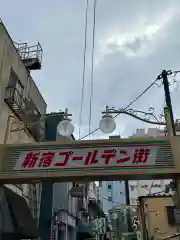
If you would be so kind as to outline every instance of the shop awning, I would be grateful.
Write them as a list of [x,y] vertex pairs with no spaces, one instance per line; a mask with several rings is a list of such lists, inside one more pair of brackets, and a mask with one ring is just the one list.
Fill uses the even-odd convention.
[[36,222],[34,220],[32,216],[29,208],[27,203],[25,199],[6,187],[4,187],[4,193],[6,200],[8,204],[9,211],[10,211],[13,222],[15,229],[16,234],[17,234],[23,239],[30,239],[37,238],[39,237],[38,230],[36,226]]

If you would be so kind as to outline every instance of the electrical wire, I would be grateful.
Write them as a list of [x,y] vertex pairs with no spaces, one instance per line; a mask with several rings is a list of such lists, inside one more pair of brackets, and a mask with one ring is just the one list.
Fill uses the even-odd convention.
[[[117,204],[122,204],[120,202],[116,202],[112,200],[110,200],[107,198],[100,195],[99,194],[99,198],[101,199],[108,200],[106,201],[111,202]],[[95,193],[90,189],[87,190],[92,191],[90,192]]]
[[83,59],[83,67],[82,78],[82,82],[81,99],[80,107],[79,122],[79,138],[80,140],[81,133],[82,117],[83,104],[84,98],[84,90],[85,80],[86,64],[86,59],[87,43],[87,32],[88,16],[89,4],[89,0],[86,1],[85,19],[85,25],[84,29],[85,27],[84,38],[84,42]]
[[92,106],[93,90],[94,74],[94,55],[95,43],[95,39],[96,23],[96,14],[97,0],[94,0],[93,18],[93,35],[92,44],[91,61],[91,76],[90,93],[90,97],[89,114],[89,139],[90,137],[91,128],[92,112]]
[[[152,180],[152,181],[149,191],[148,195],[150,195],[152,190],[153,185],[155,180]],[[164,101],[161,113],[160,115],[162,116],[164,109],[164,107],[166,103],[165,99]],[[179,82],[180,82],[179,80],[175,89],[176,92],[179,86]],[[166,135],[166,130],[165,132],[165,137]],[[160,131],[160,126],[159,129]],[[176,74],[177,74],[177,73],[176,72]]]
[[151,193],[152,188],[155,180],[152,180],[152,181],[149,191],[148,195],[152,194]]
[[[132,101],[127,105],[125,107],[123,110],[126,110],[131,106],[145,94],[152,86],[156,85],[156,82],[160,79],[156,78],[157,79],[152,82],[154,83],[152,83],[139,95]],[[89,133],[79,139],[81,140],[87,137],[88,137],[88,136],[93,134],[99,130],[99,128],[97,128],[95,129]],[[115,115],[114,118],[115,118],[119,115],[121,114],[119,113]]]

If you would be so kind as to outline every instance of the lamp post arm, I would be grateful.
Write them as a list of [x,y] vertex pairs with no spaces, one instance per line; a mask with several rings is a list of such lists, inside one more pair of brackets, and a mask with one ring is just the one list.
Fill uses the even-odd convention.
[[[153,113],[146,113],[142,111],[136,110],[131,110],[131,109],[128,111],[126,111],[122,109],[123,110],[119,109],[117,110],[111,109],[113,110],[109,109],[107,113],[107,111],[101,113],[104,114],[108,114],[106,113],[113,114],[123,114],[128,115],[134,118],[147,123],[157,125],[165,125],[163,126],[167,125],[163,122],[159,122],[156,117],[155,117]],[[142,113],[146,115],[152,116],[158,121],[154,121],[142,118],[134,114],[135,113]]]

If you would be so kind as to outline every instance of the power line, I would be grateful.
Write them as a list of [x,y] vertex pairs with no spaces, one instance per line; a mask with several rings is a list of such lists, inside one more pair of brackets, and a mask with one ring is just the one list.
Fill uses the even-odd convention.
[[[116,204],[122,204],[117,202],[116,202],[112,200],[108,200],[110,199],[104,197],[100,195],[99,194],[99,198],[102,199],[103,199]],[[95,193],[90,189],[87,190],[92,191],[90,192]]]
[[93,19],[93,36],[92,43],[93,41],[92,50],[91,56],[92,54],[91,63],[91,81],[90,94],[90,98],[89,115],[89,135],[90,137],[91,130],[91,126],[92,110],[92,103],[93,93],[93,89],[94,73],[94,54],[95,42],[95,38],[96,22],[96,14],[97,0],[94,0],[94,4]]
[[[132,101],[127,105],[125,107],[123,110],[126,110],[131,106],[138,100],[140,99],[138,98],[140,98],[154,85],[155,85],[158,80],[158,77],[157,79],[152,82],[154,83],[152,83],[139,95]],[[81,140],[89,136],[90,135],[91,135],[99,130],[99,128],[97,128],[95,129],[81,138],[79,139]],[[115,118],[121,113],[119,113],[115,115],[114,118]]]
[[148,196],[149,194],[150,196],[152,188],[154,183],[154,181],[153,179],[149,190]]
[[84,38],[84,42],[83,59],[83,65],[82,82],[81,99],[80,109],[79,122],[79,140],[80,138],[81,132],[82,116],[83,105],[84,97],[84,90],[85,80],[86,64],[86,59],[87,43],[87,32],[88,16],[89,4],[89,0],[87,0],[86,4],[85,17],[85,25],[84,29],[85,27]]

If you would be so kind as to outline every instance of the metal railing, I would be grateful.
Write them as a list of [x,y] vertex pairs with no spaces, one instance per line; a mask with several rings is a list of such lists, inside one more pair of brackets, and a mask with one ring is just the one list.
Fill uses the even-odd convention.
[[172,238],[180,237],[180,233],[175,233],[177,234],[174,234],[170,236],[163,238],[163,240],[174,239]]
[[14,87],[9,86],[5,88],[5,95],[4,99],[7,100],[12,100],[19,108],[23,108],[24,101],[23,98],[22,94],[20,94],[20,92]]
[[38,59],[38,60],[41,64],[42,60],[42,51],[43,51],[41,46],[39,42],[36,44],[38,45],[28,46],[27,43],[15,43],[14,41],[14,43],[19,54],[22,60],[31,59]]

